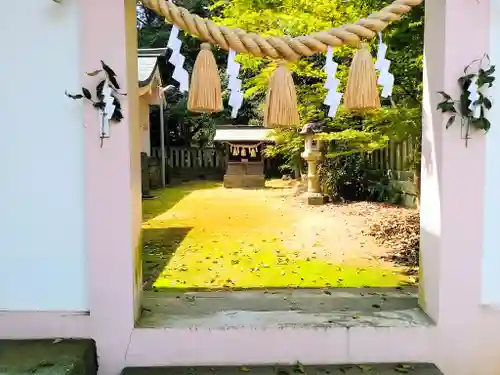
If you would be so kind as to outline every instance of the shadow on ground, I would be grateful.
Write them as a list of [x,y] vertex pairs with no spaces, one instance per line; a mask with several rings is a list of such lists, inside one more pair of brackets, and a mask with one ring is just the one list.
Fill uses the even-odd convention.
[[192,229],[189,227],[173,227],[171,228],[147,228],[143,230],[143,281],[144,289],[150,290],[159,275],[168,264],[182,242]]
[[217,188],[221,186],[221,182],[207,181],[197,181],[193,182],[183,183],[162,189],[155,190],[151,193],[156,199],[146,200],[143,201],[143,222],[150,220],[157,216],[162,214],[168,211],[180,201],[194,191]]
[[[264,287],[260,286],[238,287],[177,287],[153,287],[154,282],[152,283],[148,283],[144,288],[145,291],[176,293],[182,295],[186,293],[194,293],[198,292],[202,293],[211,292],[238,292],[253,291],[273,294],[279,291],[288,290],[298,290],[325,291],[339,289],[348,289],[357,290],[362,288],[368,290],[376,290],[382,288],[378,286],[360,285],[349,286],[339,285],[333,285],[328,287],[324,286],[310,286],[302,287],[294,285],[286,286],[287,285],[280,286]],[[418,286],[418,283],[405,281],[400,281],[397,286],[392,287],[397,290],[403,290],[406,288],[413,288]]]
[[[155,191],[157,199],[144,201],[143,245],[143,264],[144,286],[146,290],[165,291],[199,291],[268,289],[287,288],[388,287],[411,285],[413,279],[405,275],[403,267],[392,267],[386,262],[361,259],[344,262],[341,257],[331,258],[321,252],[321,242],[317,239],[323,232],[309,229],[305,234],[296,229],[297,217],[310,214],[308,210],[301,211],[300,205],[284,203],[278,188],[283,181],[271,184],[269,189],[262,189],[258,192],[238,189],[223,189],[220,183],[207,181],[194,181]],[[337,243],[337,238],[326,238],[334,251],[344,251]],[[317,221],[319,227],[327,225],[329,230],[336,230],[322,221]],[[341,220],[338,234],[345,228],[345,222]],[[353,247],[346,246],[347,251]]]

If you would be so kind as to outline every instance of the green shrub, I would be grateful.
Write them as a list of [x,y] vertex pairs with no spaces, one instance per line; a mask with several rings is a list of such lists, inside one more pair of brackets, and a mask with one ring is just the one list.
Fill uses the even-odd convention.
[[392,176],[391,172],[384,173],[380,171],[370,169],[365,157],[360,153],[352,153],[350,154],[324,159],[319,166],[319,173],[323,191],[327,195],[334,201],[367,201],[384,202],[398,204],[402,202],[402,192],[396,188],[391,182]]
[[328,158],[321,162],[319,169],[320,180],[323,188],[323,192],[329,196],[334,200],[361,200],[365,199],[367,192],[366,181],[367,183],[367,173],[366,162],[360,153],[340,156],[332,158]]

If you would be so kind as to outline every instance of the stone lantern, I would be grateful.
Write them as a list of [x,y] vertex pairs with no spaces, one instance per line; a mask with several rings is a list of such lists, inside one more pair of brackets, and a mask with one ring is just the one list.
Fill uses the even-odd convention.
[[316,134],[321,133],[325,131],[325,122],[313,122],[305,125],[300,133],[304,138],[305,151],[301,155],[303,159],[308,163],[307,167],[308,171],[307,178],[307,191],[305,195],[309,205],[321,205],[325,203],[325,198],[321,191],[318,172],[318,163],[322,160],[321,141],[317,139]]

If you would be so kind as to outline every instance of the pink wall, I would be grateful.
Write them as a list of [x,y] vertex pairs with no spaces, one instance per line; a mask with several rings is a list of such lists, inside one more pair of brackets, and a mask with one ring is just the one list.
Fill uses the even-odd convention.
[[[117,373],[122,364],[130,333],[133,327],[140,291],[140,270],[135,267],[138,248],[141,218],[140,171],[140,137],[137,72],[135,0],[87,0],[79,2],[83,29],[81,75],[99,68],[102,59],[116,71],[118,80],[123,86],[128,95],[122,98],[124,120],[120,123],[111,126],[111,138],[104,140],[104,146],[100,147],[98,116],[93,106],[85,105],[85,155],[86,247],[88,252],[92,335],[97,341],[102,373],[109,374]],[[85,84],[89,86],[95,85],[95,78],[85,77]]]
[[462,138],[459,122],[446,131],[445,126],[446,118],[436,111],[437,104],[441,99],[437,92],[443,90],[456,98],[459,94],[457,79],[462,75],[465,66],[489,52],[489,17],[491,0],[474,1],[470,0],[434,0],[426,3],[426,23],[424,110],[421,223],[424,276],[423,285],[426,311],[438,322],[435,339],[436,361],[446,374],[460,375],[473,374],[492,374],[498,372],[500,367],[500,336],[500,312],[481,305],[481,268],[483,233],[483,194],[485,175],[485,139],[481,133],[474,134],[467,149]]
[[[438,0],[426,4],[426,35],[424,80],[426,85],[424,93],[424,117],[422,163],[422,195],[421,214],[425,301],[428,312],[435,320],[454,315],[453,311],[464,304],[464,294],[467,301],[467,308],[475,309],[479,302],[479,294],[481,267],[482,225],[485,148],[484,137],[481,133],[475,134],[467,149],[461,135],[461,130],[459,122],[446,131],[445,126],[446,118],[435,109],[442,96],[437,93],[442,90],[455,97],[459,96],[457,80],[463,73],[464,67],[489,51],[489,24],[485,21],[489,14],[489,0],[478,2],[466,0],[448,1]],[[465,271],[469,277],[462,277]]]
[[[430,124],[433,128],[434,138],[430,147],[426,131],[424,137],[423,164],[424,176],[431,175],[440,189],[422,205],[422,216],[433,215],[437,212],[429,208],[428,203],[434,204],[438,198],[440,220],[437,226],[423,226],[423,237],[433,237],[432,241],[439,270],[439,298],[437,306],[437,321],[443,316],[449,317],[455,315],[454,310],[466,308],[475,310],[479,303],[480,259],[482,240],[482,199],[484,179],[484,137],[480,134],[476,134],[466,149],[464,144],[459,123],[447,130],[444,125],[446,118],[436,112],[436,106],[440,98],[436,91],[443,90],[457,98],[459,94],[457,80],[462,74],[465,66],[489,51],[489,26],[487,21],[489,12],[489,1],[484,0],[479,3],[466,0],[452,2],[440,0],[427,4],[427,45],[431,48],[436,44],[437,56],[431,52],[426,55],[425,60],[430,66],[426,67],[429,83],[427,94],[432,96],[430,117],[426,107],[426,116],[432,118],[432,124],[425,122],[427,131]],[[447,39],[444,46],[437,43],[443,36]],[[429,148],[433,148],[434,155],[429,154]],[[424,190],[428,180],[426,176],[424,180]],[[469,277],[462,277],[465,271]],[[430,248],[426,253],[432,253]],[[464,24],[470,25],[467,29]]]

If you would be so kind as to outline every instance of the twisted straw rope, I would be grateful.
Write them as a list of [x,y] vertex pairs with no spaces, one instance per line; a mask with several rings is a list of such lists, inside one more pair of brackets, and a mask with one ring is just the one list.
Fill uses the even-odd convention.
[[170,1],[164,0],[142,0],[143,5],[154,11],[159,15],[165,17],[167,21],[176,25],[181,29],[210,44],[217,45],[226,50],[231,49],[239,53],[245,53],[260,57],[266,56],[275,59],[295,60],[303,56],[310,56],[319,52],[325,52],[328,46],[336,47],[346,44],[356,46],[364,39],[372,39],[391,22],[399,20],[402,16],[414,7],[421,4],[423,0],[396,0],[390,5],[353,24],[345,25],[322,32],[313,33],[309,35],[296,37],[285,36],[275,37],[265,37],[236,28],[232,29],[215,24],[209,20],[190,13],[187,9],[177,6]]

